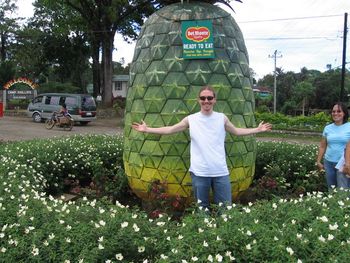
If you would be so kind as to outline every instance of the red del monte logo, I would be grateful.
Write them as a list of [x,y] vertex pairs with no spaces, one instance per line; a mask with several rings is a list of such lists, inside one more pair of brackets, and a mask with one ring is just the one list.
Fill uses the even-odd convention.
[[195,42],[201,42],[206,40],[209,39],[210,35],[210,32],[208,28],[206,27],[189,27],[186,31],[186,38]]

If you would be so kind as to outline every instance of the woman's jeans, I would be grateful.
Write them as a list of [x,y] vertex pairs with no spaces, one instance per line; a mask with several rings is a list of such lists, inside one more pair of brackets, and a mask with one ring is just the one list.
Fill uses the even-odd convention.
[[205,208],[209,209],[210,203],[210,190],[212,189],[214,197],[214,203],[218,205],[221,203],[226,206],[232,204],[232,197],[230,179],[229,175],[225,176],[215,177],[207,177],[197,176],[191,172],[192,182],[192,186],[194,194],[199,206]]
[[350,186],[350,179],[346,177],[343,173],[338,171],[335,167],[337,163],[328,161],[325,158],[324,160],[324,164],[326,181],[327,183],[328,189],[331,189],[332,186],[339,188],[349,188]]

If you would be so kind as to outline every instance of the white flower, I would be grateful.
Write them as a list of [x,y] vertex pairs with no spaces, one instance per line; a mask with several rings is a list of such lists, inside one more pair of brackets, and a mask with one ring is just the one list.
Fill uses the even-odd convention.
[[246,249],[249,250],[251,250],[251,244],[247,244],[249,245],[246,245]]
[[98,247],[98,249],[103,250],[104,248],[105,247],[101,244],[99,244]]
[[330,230],[336,230],[338,228],[338,224],[336,223],[333,225],[330,224],[329,227]]
[[165,222],[157,222],[156,224],[159,226],[164,226],[165,224]]
[[328,234],[328,238],[327,238],[329,241],[334,239],[334,236],[332,234]]
[[328,218],[325,216],[323,216],[319,218],[322,222],[328,222]]
[[178,237],[179,240],[183,239],[183,237],[184,236],[180,235]]
[[32,256],[37,256],[39,253],[39,249],[34,246],[33,247],[32,252],[30,252],[34,255]]
[[145,251],[145,247],[143,246],[139,246],[138,248],[138,252],[141,253],[143,253]]
[[246,233],[246,235],[251,236],[252,235],[251,231],[248,230]]
[[287,252],[292,256],[294,253],[293,249],[289,247],[286,247]]
[[0,251],[3,253],[4,253],[8,250],[4,247],[2,247]]
[[200,228],[198,230],[199,234],[200,233],[204,232],[204,230]]
[[173,248],[172,250],[171,248],[171,250],[173,254],[177,254],[178,252],[178,250]]
[[218,262],[222,262],[223,257],[219,254],[218,253],[215,257]]
[[103,242],[104,238],[102,235],[100,238],[99,236],[98,242]]
[[161,254],[161,258],[163,259],[167,259],[169,257],[163,254]]
[[321,235],[318,239],[320,240],[318,241],[325,242],[326,241],[324,237]]
[[116,259],[119,261],[123,260],[123,255],[120,253],[119,253],[115,255]]
[[139,232],[140,228],[137,226],[138,225],[134,223],[133,226],[133,228],[135,232]]
[[71,243],[71,239],[68,237],[66,239],[65,237],[65,241],[68,243]]
[[55,239],[55,236],[52,232],[49,236],[49,238],[51,241],[54,237]]
[[207,259],[209,262],[213,262],[213,256],[211,255],[209,255]]
[[208,247],[208,243],[205,241],[203,241],[203,245],[204,247]]
[[124,228],[128,226],[128,222],[123,222],[122,224],[121,222],[121,227]]
[[105,226],[106,225],[105,221],[101,220],[100,219],[99,223],[101,226]]
[[275,203],[273,203],[272,206],[274,209],[277,209],[277,204]]
[[196,257],[192,257],[191,260],[195,262],[196,261],[198,261],[198,258]]

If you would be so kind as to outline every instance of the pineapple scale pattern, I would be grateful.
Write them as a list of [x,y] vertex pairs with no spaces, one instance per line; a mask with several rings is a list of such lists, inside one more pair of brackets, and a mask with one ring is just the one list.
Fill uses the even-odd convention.
[[[188,132],[184,132],[172,135],[161,135],[145,134],[132,130],[131,124],[143,120],[151,127],[157,127],[175,124],[188,115],[200,110],[197,100],[198,92],[203,85],[211,85],[217,93],[217,103],[214,110],[225,113],[232,122],[238,127],[255,127],[254,112],[254,97],[251,83],[247,52],[241,31],[231,15],[219,7],[206,3],[194,2],[196,3],[173,4],[165,7],[153,14],[143,26],[135,48],[133,60],[130,72],[130,81],[125,114],[124,143],[124,164],[129,183],[134,192],[142,199],[148,199],[150,186],[153,181],[158,180],[167,182],[169,195],[179,195],[190,200],[192,195],[191,180],[189,173],[189,154],[190,140]],[[226,140],[227,163],[229,169],[234,199],[241,192],[248,188],[254,175],[256,151],[256,142],[253,136],[236,137],[228,134]],[[214,59],[182,59],[181,21],[185,20],[212,20],[215,57]]]

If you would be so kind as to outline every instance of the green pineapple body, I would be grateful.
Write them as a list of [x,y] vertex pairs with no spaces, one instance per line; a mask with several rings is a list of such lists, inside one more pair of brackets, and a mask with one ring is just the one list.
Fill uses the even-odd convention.
[[[254,107],[254,97],[251,83],[247,52],[241,31],[231,15],[219,7],[206,3],[194,2],[196,3],[173,4],[160,9],[150,17],[143,26],[135,48],[133,60],[130,72],[130,83],[127,99],[125,115],[124,142],[124,153],[123,158],[126,172],[130,186],[137,195],[143,199],[148,199],[150,186],[155,180],[167,182],[168,194],[173,196],[178,195],[191,201],[192,194],[191,179],[189,173],[189,154],[190,140],[188,131],[170,135],[163,135],[145,134],[132,130],[131,124],[143,120],[151,127],[158,127],[175,124],[188,115],[200,111],[197,101],[198,92],[203,85],[210,85],[215,89],[217,96],[217,102],[214,111],[224,112],[236,127],[255,127],[255,121],[253,113]],[[246,190],[251,183],[255,168],[256,148],[256,142],[254,136],[246,136],[238,137],[227,134],[225,144],[233,194],[233,199],[242,191]],[[182,50],[181,22],[185,20],[212,20],[215,58],[211,59],[182,59]]]

